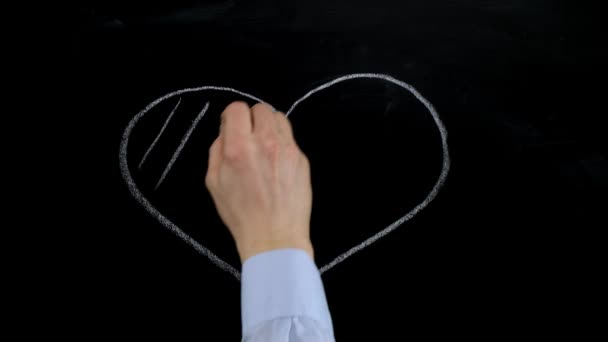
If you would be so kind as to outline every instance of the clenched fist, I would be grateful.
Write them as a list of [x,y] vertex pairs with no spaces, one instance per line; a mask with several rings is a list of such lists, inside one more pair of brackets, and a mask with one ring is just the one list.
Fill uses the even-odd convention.
[[250,108],[245,102],[233,102],[222,112],[222,122],[219,135],[210,147],[209,154],[209,164],[205,182],[221,218],[229,229],[235,241],[242,264],[249,257],[262,252],[280,248],[296,248],[303,249],[314,259],[314,254],[310,236],[310,221],[312,205],[312,192],[309,161],[295,142],[290,122],[282,112],[274,112],[270,105],[259,103]]

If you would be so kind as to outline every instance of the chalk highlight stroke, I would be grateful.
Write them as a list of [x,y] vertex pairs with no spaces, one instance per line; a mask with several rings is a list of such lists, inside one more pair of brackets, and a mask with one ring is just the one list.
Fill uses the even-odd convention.
[[209,107],[209,102],[207,102],[204,107],[198,115],[193,121],[189,129],[182,139],[179,145],[165,169],[157,183],[154,190],[157,190],[171,169],[192,133],[198,124],[200,120],[205,114]]
[[157,143],[173,116],[179,106],[181,102],[181,98],[179,98],[177,103],[172,110],[169,115],[165,122],[161,128],[158,134],[149,147],[143,156],[138,166],[138,169],[141,169],[143,164],[154,147]]
[[[295,101],[287,112],[286,117],[290,115],[300,103],[315,93],[341,82],[354,79],[380,79],[397,85],[409,91],[428,109],[436,124],[441,136],[443,160],[441,172],[436,182],[424,200],[407,213],[388,226],[359,244],[353,247],[319,269],[321,275],[357,252],[369,246],[379,239],[393,231],[405,222],[411,219],[434,199],[445,182],[450,168],[450,160],[447,139],[447,131],[444,125],[432,104],[427,100],[412,86],[405,82],[396,79],[388,75],[372,73],[357,73],[339,77],[313,89]],[[133,179],[127,163],[127,149],[131,132],[139,120],[149,111],[161,102],[175,96],[187,93],[209,90],[231,92],[244,96],[257,102],[268,103],[252,95],[232,88],[213,86],[201,86],[203,87],[181,89],[163,96],[152,102],[134,116],[125,129],[122,138],[119,151],[119,158],[121,173],[132,196],[154,217],[164,226],[200,253],[205,256],[214,264],[223,270],[231,274],[240,281],[241,276],[239,271],[192,238],[166,217],[151,204],[138,188]]]

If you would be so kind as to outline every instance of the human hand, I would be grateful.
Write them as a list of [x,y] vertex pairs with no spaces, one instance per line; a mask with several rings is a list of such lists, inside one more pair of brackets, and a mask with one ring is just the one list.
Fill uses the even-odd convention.
[[230,231],[235,241],[242,263],[251,256],[269,250],[281,248],[296,248],[303,249],[314,259],[314,253],[310,237],[310,220],[312,205],[312,192],[309,161],[296,143],[293,134],[291,124],[283,113],[273,111],[270,105],[259,103],[251,108],[244,102],[232,102],[223,112],[219,136],[212,144],[209,151],[209,164],[205,182],[221,218]]

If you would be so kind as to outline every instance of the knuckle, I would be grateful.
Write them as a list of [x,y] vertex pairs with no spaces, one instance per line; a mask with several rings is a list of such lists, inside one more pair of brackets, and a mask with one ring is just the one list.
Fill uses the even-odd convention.
[[248,152],[248,148],[247,144],[233,144],[226,146],[224,153],[224,158],[228,161],[232,163],[237,163],[241,162],[245,159]]
[[285,148],[287,155],[294,157],[298,157],[302,154],[299,148],[296,144],[292,143],[287,143],[285,146]]
[[205,184],[208,189],[211,189],[213,186],[213,175],[212,177],[211,172],[208,172],[205,178]]
[[224,153],[224,156],[227,161],[231,161],[231,162],[240,160],[242,157],[242,153],[239,148],[233,147],[227,147]]
[[218,144],[218,139],[217,139],[215,140],[214,140],[212,144],[210,146],[208,150],[210,155],[213,154]]
[[279,149],[279,140],[277,136],[275,135],[265,135],[261,140],[261,144],[264,150],[268,152],[277,152]]

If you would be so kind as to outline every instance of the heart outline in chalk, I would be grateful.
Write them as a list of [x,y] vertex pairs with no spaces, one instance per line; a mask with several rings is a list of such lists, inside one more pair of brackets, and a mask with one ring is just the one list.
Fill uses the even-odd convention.
[[[341,76],[311,90],[294,102],[286,114],[287,118],[299,104],[315,93],[339,83],[347,80],[364,78],[381,79],[397,85],[407,90],[423,103],[432,116],[439,130],[441,136],[443,157],[442,170],[435,184],[424,200],[403,216],[385,228],[350,249],[319,269],[321,275],[347,258],[385,236],[413,217],[421,210],[425,208],[436,196],[446,180],[450,167],[450,160],[447,141],[447,131],[432,104],[427,100],[412,86],[405,82],[396,79],[388,75],[371,73],[360,73]],[[149,104],[131,119],[123,133],[119,153],[119,157],[121,173],[133,197],[153,216],[164,226],[190,245],[200,253],[208,257],[211,262],[222,269],[232,274],[240,282],[240,272],[183,231],[153,206],[141,192],[135,183],[130,173],[127,161],[127,149],[130,135],[137,122],[150,110],[163,101],[181,94],[208,90],[225,91],[238,94],[259,102],[268,103],[252,95],[232,88],[212,86],[202,86],[202,87],[182,89],[162,96]]]

